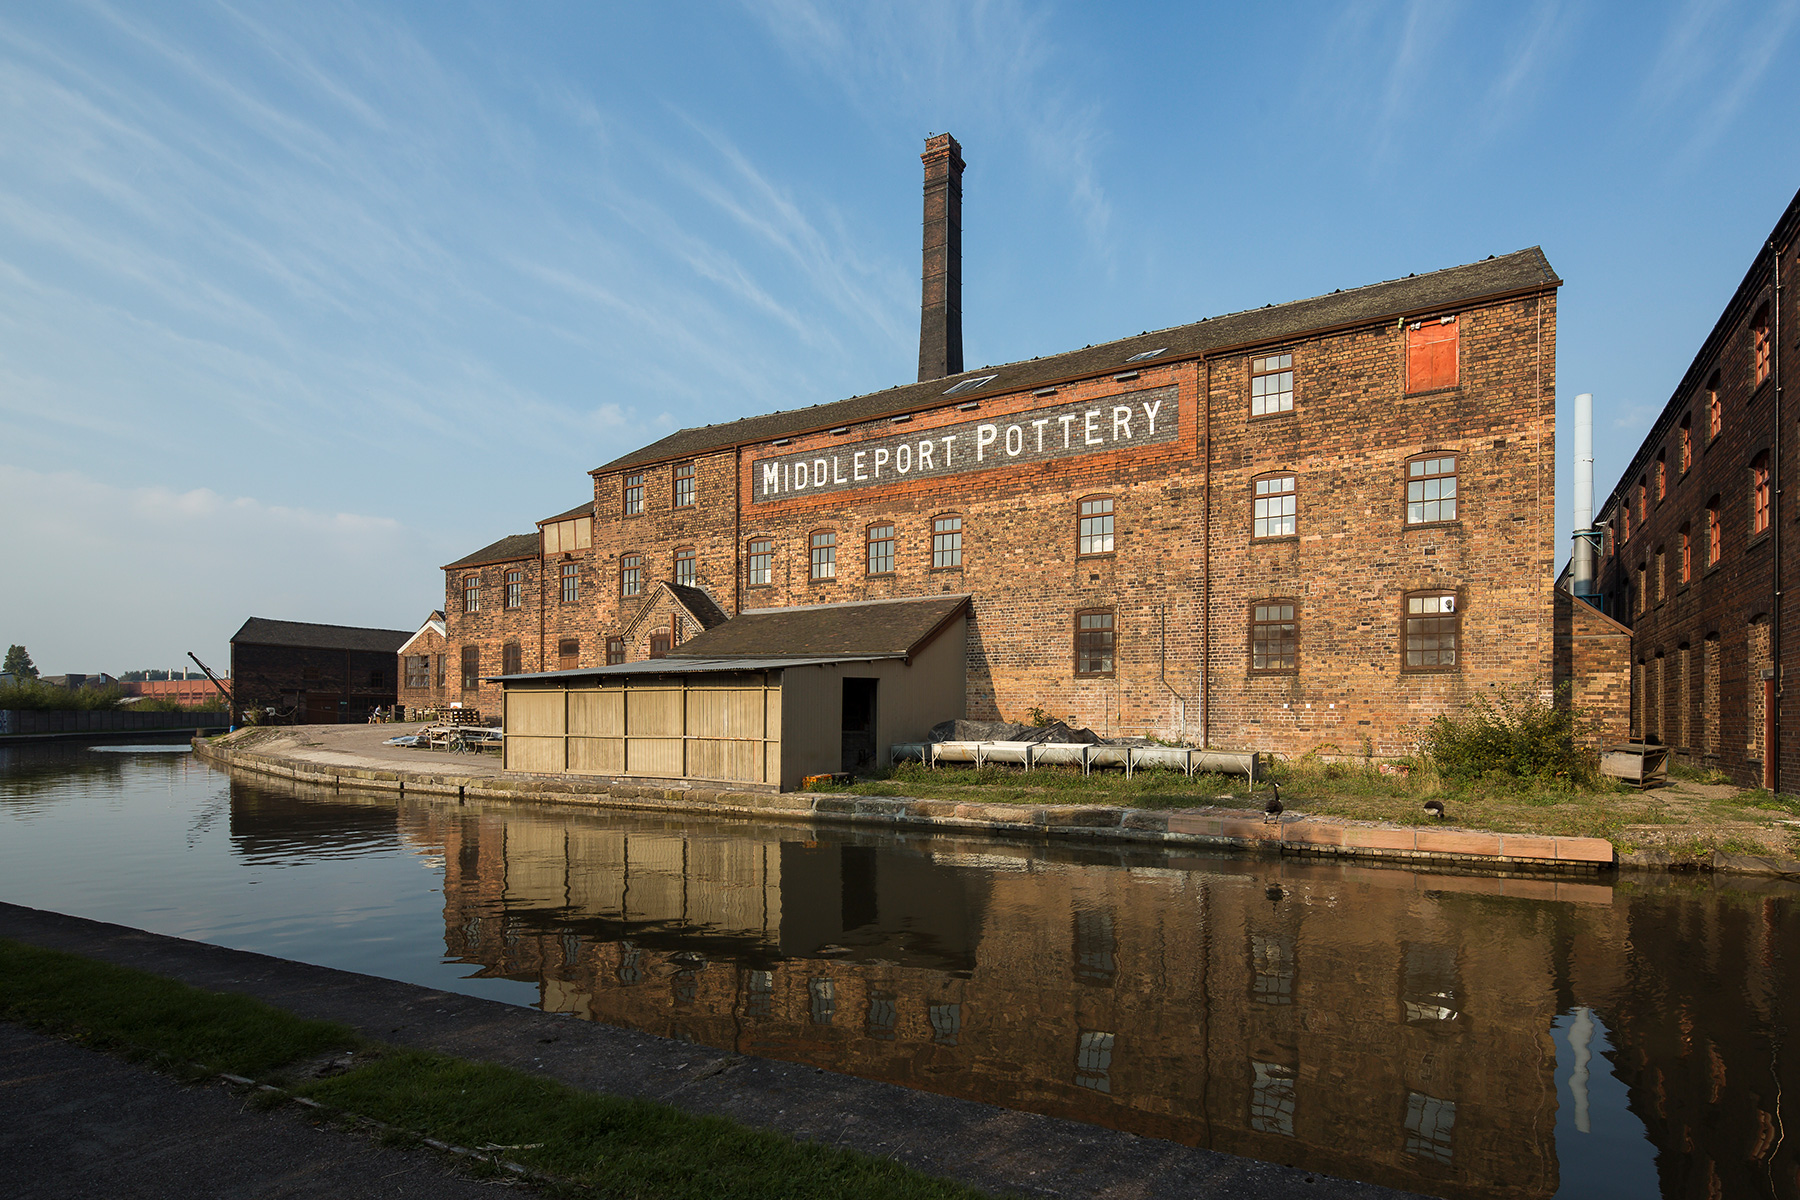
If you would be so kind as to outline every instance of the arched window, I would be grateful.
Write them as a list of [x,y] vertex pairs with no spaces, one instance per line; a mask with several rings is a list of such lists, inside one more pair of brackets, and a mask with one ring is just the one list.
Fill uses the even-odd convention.
[[1094,496],[1081,499],[1078,503],[1078,556],[1111,555],[1115,550],[1114,536],[1115,500],[1113,496]]
[[1264,476],[1253,481],[1253,539],[1291,537],[1297,535],[1297,478],[1292,472]]
[[868,526],[865,531],[866,547],[866,570],[869,575],[889,575],[896,572],[896,530],[893,522],[880,522]]
[[836,556],[837,538],[834,530],[816,530],[810,536],[810,579],[817,581],[836,579]]
[[1769,377],[1771,362],[1770,314],[1769,305],[1765,302],[1758,311],[1751,324],[1751,387],[1757,387]]
[[644,584],[641,554],[631,553],[622,555],[620,561],[620,595],[627,598],[643,594]]
[[751,538],[747,544],[747,584],[752,587],[769,586],[772,582],[772,566],[774,553],[772,538]]
[[951,513],[933,517],[932,550],[932,569],[960,569],[963,564],[963,519],[960,514]]
[[1765,451],[1757,456],[1751,463],[1751,535],[1760,534],[1768,529],[1770,524],[1770,485],[1769,454]]
[[1679,428],[1679,469],[1683,475],[1692,467],[1692,444],[1691,415],[1684,415]]
[[693,587],[697,583],[697,558],[695,549],[691,547],[677,548],[674,554],[674,571],[673,580],[677,585]]
[[1706,508],[1706,562],[1709,567],[1720,563],[1722,555],[1722,535],[1720,515],[1720,497],[1716,494],[1708,500]]

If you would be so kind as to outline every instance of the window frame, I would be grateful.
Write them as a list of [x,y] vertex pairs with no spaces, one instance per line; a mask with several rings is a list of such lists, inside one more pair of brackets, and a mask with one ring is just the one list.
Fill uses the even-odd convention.
[[1679,586],[1685,587],[1692,582],[1693,573],[1692,532],[1690,523],[1683,523],[1679,528]]
[[[580,657],[580,640],[578,636],[571,638],[560,638],[557,646],[558,669],[578,669]],[[575,659],[573,666],[563,667],[564,660]]]
[[[677,586],[698,587],[697,550],[693,547],[677,547],[673,553],[672,579]],[[687,579],[683,579],[683,567],[687,568]]]
[[559,594],[561,604],[579,603],[580,591],[579,566],[574,562],[565,562],[560,565],[559,581],[560,585]]
[[[1403,594],[1401,606],[1400,667],[1402,674],[1437,674],[1458,673],[1462,670],[1465,651],[1461,630],[1463,610],[1459,588],[1430,588],[1409,590]],[[1409,661],[1414,652],[1410,645],[1414,620],[1441,621],[1447,615],[1452,621],[1450,633],[1454,641],[1449,650],[1453,657],[1451,663],[1413,664]],[[1412,613],[1414,600],[1451,600],[1451,611],[1447,614],[1441,611]],[[1442,647],[1434,647],[1430,652],[1420,648],[1419,653],[1442,654]],[[1435,627],[1432,635],[1440,635]],[[1423,632],[1419,636],[1429,636]]]
[[[1117,496],[1108,492],[1078,498],[1076,506],[1077,559],[1117,557]],[[1086,528],[1090,522],[1105,524],[1104,534]],[[1104,511],[1086,512],[1088,505],[1107,505]],[[1104,537],[1105,549],[1094,549],[1091,544]]]
[[621,599],[628,599],[642,595],[645,590],[643,574],[643,555],[638,552],[621,553],[619,564],[619,595]]
[[1722,559],[1722,538],[1721,497],[1715,493],[1708,501],[1706,506],[1707,518],[1707,559],[1706,564],[1709,569],[1718,566]]
[[623,664],[626,660],[626,643],[622,637],[607,637],[606,642],[606,665],[616,665]]
[[809,583],[835,582],[837,575],[836,565],[837,535],[835,528],[818,528],[809,532],[808,538],[809,560]]
[[677,509],[697,506],[697,474],[696,465],[693,460],[674,464],[671,473],[671,507]]
[[[1116,678],[1118,659],[1118,634],[1116,606],[1078,608],[1072,615],[1072,666],[1074,677],[1079,679]],[[1090,639],[1098,639],[1103,633],[1107,640],[1106,655],[1107,668],[1103,670],[1083,670],[1084,651],[1088,653],[1090,659],[1096,656],[1091,647]],[[1083,617],[1103,617],[1107,620],[1107,626],[1084,629],[1082,622]]]
[[509,610],[515,610],[523,608],[523,569],[513,569],[507,571],[505,575],[505,589],[503,607]]
[[1750,538],[1757,538],[1768,532],[1772,518],[1772,499],[1770,485],[1770,453],[1766,449],[1754,457],[1749,466],[1751,481]]
[[475,643],[466,643],[460,647],[460,691],[464,693],[479,690],[480,680],[480,646]]
[[[1291,414],[1294,410],[1297,398],[1297,373],[1293,363],[1294,353],[1292,349],[1266,351],[1248,358],[1249,380],[1250,419],[1254,420]],[[1260,380],[1277,379],[1285,375],[1286,388],[1257,394],[1257,386]],[[1285,403],[1272,408],[1268,407],[1269,396],[1285,397]]]
[[[1248,630],[1247,661],[1249,673],[1253,675],[1296,675],[1299,671],[1299,623],[1300,603],[1295,597],[1268,597],[1251,601],[1248,607]],[[1257,666],[1258,632],[1281,626],[1287,626],[1290,633],[1284,644],[1288,652],[1283,658],[1283,666]],[[1264,610],[1287,609],[1286,617],[1264,615]]]
[[1684,477],[1691,470],[1693,461],[1693,444],[1691,424],[1691,412],[1683,416],[1678,433],[1679,476]]
[[[869,577],[887,577],[897,574],[897,524],[892,521],[876,521],[865,526],[865,574]],[[879,544],[886,546],[885,558],[886,566],[877,570],[876,548]],[[881,530],[886,530],[886,536],[877,538],[876,533]]]
[[[773,567],[775,555],[775,540],[767,537],[755,537],[747,540],[745,553],[746,563],[746,587],[773,587]],[[757,562],[759,558],[763,559],[764,577],[760,582],[756,577]]]
[[[1252,499],[1252,520],[1251,541],[1264,542],[1298,539],[1298,472],[1285,470],[1260,475],[1251,479]],[[1292,510],[1273,517],[1259,515],[1259,509],[1283,497],[1287,499]],[[1262,521],[1281,520],[1292,525],[1292,530],[1275,533],[1258,533]],[[1271,485],[1280,480],[1286,480],[1290,486],[1284,491],[1264,490],[1264,485]]]
[[1750,328],[1751,343],[1750,350],[1750,386],[1752,393],[1770,378],[1771,369],[1770,305],[1768,301],[1764,301],[1751,321]]
[[481,577],[479,573],[463,575],[463,613],[479,613],[481,596]]
[[1708,445],[1723,434],[1723,410],[1720,389],[1721,377],[1716,369],[1710,377],[1706,386],[1709,430]]
[[431,690],[431,655],[427,653],[422,655],[404,655],[403,672],[405,690]]
[[[1408,323],[1406,327],[1407,337],[1404,366],[1405,380],[1405,396],[1424,395],[1460,388],[1460,316],[1452,315],[1432,318],[1422,318]],[[1449,379],[1445,381],[1435,374],[1422,380],[1415,371],[1415,357],[1421,350],[1438,345],[1446,341],[1452,342]],[[1427,339],[1417,336],[1429,330],[1441,330],[1448,327],[1452,332],[1450,336]]]
[[1659,449],[1653,470],[1656,503],[1661,504],[1667,497],[1667,473],[1665,452]]
[[644,476],[642,471],[622,476],[622,515],[628,517],[642,515],[644,508]]
[[[956,511],[934,514],[931,518],[931,571],[961,571],[964,567],[966,526],[963,515]],[[949,522],[954,522],[954,527],[943,527]],[[947,544],[940,549],[940,538]],[[940,561],[948,558],[954,561]],[[954,545],[948,544],[953,539]]]
[[[1460,487],[1460,467],[1461,451],[1433,451],[1409,457],[1405,462],[1402,477],[1404,495],[1403,522],[1407,529],[1456,524],[1462,519]],[[1453,510],[1449,517],[1439,516],[1433,519],[1412,520],[1412,486],[1446,478],[1452,481],[1452,493],[1449,499]],[[1452,465],[1448,472],[1414,474],[1414,464],[1431,464],[1446,460]],[[1442,505],[1445,499],[1441,494],[1434,499],[1422,499],[1417,502],[1422,506],[1430,504]]]
[[502,675],[523,674],[522,646],[517,640],[510,640],[502,644]]

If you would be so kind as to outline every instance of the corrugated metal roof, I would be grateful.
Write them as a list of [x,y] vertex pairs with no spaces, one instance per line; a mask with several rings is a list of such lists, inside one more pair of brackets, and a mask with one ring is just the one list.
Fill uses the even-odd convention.
[[415,635],[416,630],[393,630],[284,621],[250,617],[230,639],[232,643],[316,649],[367,651],[394,653]]
[[540,533],[532,533],[510,535],[442,568],[446,570],[538,557],[541,540]]
[[906,657],[901,654],[873,654],[869,655],[778,656],[762,658],[685,658],[672,656],[629,663],[566,670],[487,677],[486,682],[512,683],[606,677],[758,672],[800,667],[889,660]]
[[1561,282],[1538,246],[1480,262],[1209,319],[1043,358],[975,369],[941,379],[910,384],[839,401],[679,431],[594,469],[594,474],[874,420],[904,413],[923,412],[952,402],[944,394],[959,383],[986,374],[998,375],[995,381],[958,399],[1009,394],[1053,383],[1103,376],[1121,371],[1132,356],[1150,350],[1167,350],[1153,361],[1158,364],[1230,350],[1278,343],[1331,329],[1362,326],[1403,316],[1461,308],[1477,301],[1558,287]]
[[722,659],[817,655],[862,657],[908,657],[969,603],[968,594],[943,595],[746,611],[676,647],[670,656]]

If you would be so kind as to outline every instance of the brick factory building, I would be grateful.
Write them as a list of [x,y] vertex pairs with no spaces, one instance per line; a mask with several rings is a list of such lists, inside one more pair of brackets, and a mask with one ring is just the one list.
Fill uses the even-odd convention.
[[1795,194],[1596,519],[1604,534],[1598,581],[1603,609],[1632,628],[1631,725],[1634,736],[1671,745],[1677,761],[1723,771],[1739,784],[1792,791],[1800,781],[1800,727],[1784,728],[1780,718],[1785,651],[1794,645],[1794,618],[1780,603],[1787,579],[1800,579],[1800,543],[1793,514],[1780,509],[1782,465],[1796,450],[1781,408],[1797,316],[1791,281],[1797,270],[1794,236],[1800,228],[1800,194]]
[[966,711],[974,719],[1059,717],[1108,735],[1154,733],[1199,744],[1284,752],[1408,754],[1428,718],[1501,688],[1548,688],[1553,672],[1556,275],[1538,248],[1026,361],[964,372],[960,358],[960,148],[944,134],[927,142],[920,381],[828,404],[678,432],[591,471],[594,499],[445,567],[452,697],[498,712],[497,676],[649,659],[745,610],[967,593]]
[[388,708],[396,703],[396,654],[412,635],[407,631],[338,626],[251,617],[231,638],[231,683],[236,710],[269,709],[281,723],[325,724],[365,721],[375,708]]

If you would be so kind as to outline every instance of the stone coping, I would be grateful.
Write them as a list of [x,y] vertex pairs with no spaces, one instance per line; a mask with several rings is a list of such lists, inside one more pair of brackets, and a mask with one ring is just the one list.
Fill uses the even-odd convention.
[[657,786],[581,776],[439,772],[402,765],[360,767],[220,746],[195,738],[196,754],[219,765],[320,786],[475,799],[565,803],[625,809],[784,819],[1002,835],[1241,849],[1297,856],[1320,856],[1543,873],[1593,873],[1618,866],[1613,845],[1604,839],[1533,836],[1426,827],[1408,828],[1287,814],[1273,820],[1241,809],[1146,810],[1111,806],[990,804],[822,793],[772,793]]

